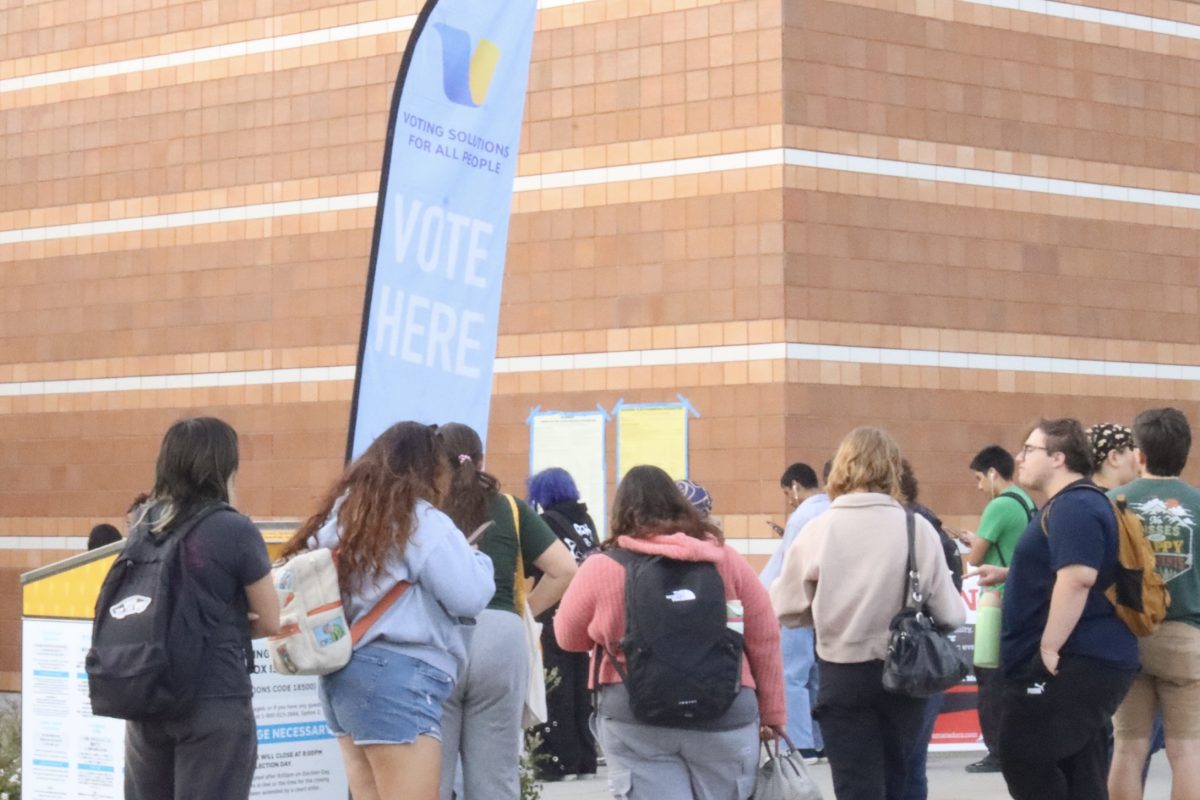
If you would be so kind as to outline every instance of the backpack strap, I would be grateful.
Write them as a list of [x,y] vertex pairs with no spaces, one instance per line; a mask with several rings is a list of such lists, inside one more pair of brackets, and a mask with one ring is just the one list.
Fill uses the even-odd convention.
[[[1090,490],[1101,494],[1112,506],[1112,501],[1108,496],[1106,491],[1097,485],[1089,482],[1076,484],[1063,491],[1047,502],[1043,510],[1040,525],[1043,534],[1048,537],[1048,521],[1052,505],[1057,499],[1067,492],[1079,490]],[[1114,507],[1114,516],[1117,510]]]
[[[630,576],[629,572],[635,564],[646,557],[618,546],[601,552],[621,565],[625,571],[625,581],[627,587]],[[598,643],[597,648],[597,656],[594,675],[594,683],[598,689],[600,663],[602,655],[607,655],[623,683],[627,680],[627,672],[615,655],[608,652]],[[628,618],[629,610],[627,589],[626,592],[626,618]]]
[[521,529],[519,509],[515,499],[511,494],[503,494],[510,506],[516,539],[516,567],[514,579],[514,605],[517,615],[524,617],[527,597],[526,588],[526,579],[521,542]]
[[[374,624],[390,609],[411,586],[411,581],[403,580],[397,582],[375,605],[375,606],[351,626],[351,639],[353,643],[357,644]],[[335,546],[330,550],[336,567],[339,547]]]
[[392,588],[370,611],[351,626],[351,634],[352,642],[357,643],[366,633],[383,615],[407,590],[412,584],[408,581],[399,581]]
[[1007,497],[1017,502],[1023,509],[1026,513],[1027,517],[1027,522],[1032,520],[1036,512],[1036,507],[1031,504],[1027,504],[1024,498],[1017,493],[1005,490],[996,497]]

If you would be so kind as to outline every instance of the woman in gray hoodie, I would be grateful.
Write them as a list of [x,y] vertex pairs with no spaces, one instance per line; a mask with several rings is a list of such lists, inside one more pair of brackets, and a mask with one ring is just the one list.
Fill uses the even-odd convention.
[[412,422],[400,422],[385,431],[346,471],[325,497],[318,512],[306,521],[285,548],[284,556],[315,547],[335,548],[339,582],[350,624],[365,616],[400,582],[411,584],[357,642],[349,665],[320,679],[320,696],[329,728],[339,740],[351,790],[356,800],[398,797],[432,800],[438,796],[442,706],[467,658],[461,625],[482,612],[495,591],[491,559],[470,547],[464,536],[434,504],[440,502],[447,483],[443,445],[435,428]]

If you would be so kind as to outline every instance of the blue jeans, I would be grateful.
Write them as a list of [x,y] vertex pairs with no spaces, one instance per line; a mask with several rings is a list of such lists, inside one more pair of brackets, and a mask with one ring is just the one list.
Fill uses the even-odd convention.
[[814,642],[814,631],[809,628],[782,628],[781,636],[787,715],[787,732],[796,748],[820,750],[825,747],[818,724],[813,720],[812,711],[816,703],[819,681]]
[[927,800],[928,792],[927,773],[926,775],[928,749],[937,718],[943,706],[946,693],[938,693],[928,699],[925,706],[923,723],[917,742],[907,762],[907,778],[902,800]]

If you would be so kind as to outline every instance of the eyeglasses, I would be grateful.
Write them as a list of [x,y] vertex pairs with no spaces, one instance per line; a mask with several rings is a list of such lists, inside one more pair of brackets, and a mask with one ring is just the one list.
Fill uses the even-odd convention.
[[1026,456],[1036,450],[1042,450],[1048,453],[1050,452],[1047,447],[1024,444],[1020,451],[1021,456]]

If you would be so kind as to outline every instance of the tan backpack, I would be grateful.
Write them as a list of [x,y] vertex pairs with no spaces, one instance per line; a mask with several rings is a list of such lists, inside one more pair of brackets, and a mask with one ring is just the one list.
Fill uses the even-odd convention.
[[[1170,604],[1170,597],[1162,577],[1156,570],[1156,559],[1140,518],[1127,507],[1126,498],[1122,495],[1110,501],[1118,524],[1118,563],[1115,581],[1105,592],[1106,597],[1114,606],[1117,615],[1136,636],[1146,636],[1156,631],[1164,620]],[[1048,536],[1048,521],[1053,501],[1047,505],[1041,520],[1041,529]],[[1091,489],[1107,496],[1099,486],[1081,483],[1077,488]]]

